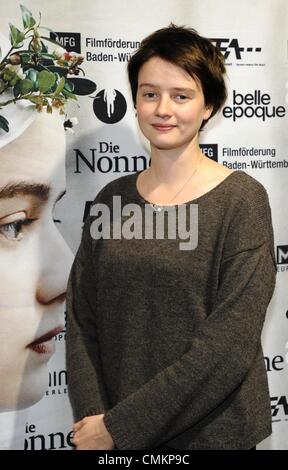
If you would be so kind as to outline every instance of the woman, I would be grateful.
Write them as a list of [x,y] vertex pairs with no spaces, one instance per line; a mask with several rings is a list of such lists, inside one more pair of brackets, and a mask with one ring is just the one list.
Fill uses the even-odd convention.
[[[70,250],[59,232],[57,225],[60,221],[55,218],[56,205],[65,192],[65,134],[62,117],[56,114],[39,113],[35,111],[29,115],[30,124],[21,135],[13,140],[13,112],[11,116],[11,130],[8,144],[0,148],[0,317],[1,321],[0,340],[0,375],[1,379],[0,402],[0,412],[29,407],[41,399],[48,386],[48,376],[47,363],[55,351],[54,336],[63,330],[63,314],[67,280],[73,258]],[[21,114],[19,106],[14,110]],[[26,126],[25,118],[22,127]]]
[[[132,204],[138,206],[143,217],[152,211],[152,221],[157,223],[152,237],[137,229],[131,237],[109,237],[108,224],[101,238],[95,229],[95,217],[90,217],[85,224],[82,240],[71,271],[68,287],[67,363],[69,392],[76,422],[74,428],[74,443],[77,449],[251,449],[271,433],[271,418],[269,394],[261,344],[261,333],[267,308],[274,289],[276,270],[270,209],[267,194],[262,185],[242,171],[232,172],[202,155],[198,140],[199,132],[210,118],[219,111],[226,98],[224,59],[211,43],[191,29],[172,25],[154,33],[145,39],[130,61],[128,69],[131,88],[140,128],[151,144],[151,167],[136,174],[122,177],[106,185],[95,199],[94,216],[106,207],[113,211],[113,198],[121,195],[123,229]],[[184,221],[198,227],[198,237],[192,249],[179,249],[183,207],[188,218]],[[168,221],[170,210],[176,215],[177,237],[172,236],[164,222],[164,237],[158,237],[157,221]],[[139,210],[133,225],[140,223]],[[197,212],[190,211],[197,204]]]
[[85,95],[95,90],[96,86],[92,81],[78,77],[83,57],[73,52],[69,53],[60,47],[47,57],[47,38],[41,36],[41,29],[29,10],[21,4],[22,18],[24,28],[22,32],[10,25],[10,41],[0,33],[1,56],[0,61],[0,319],[1,323],[0,334],[0,412],[18,410],[31,406],[42,398],[48,386],[48,376],[47,363],[55,351],[54,337],[64,328],[64,304],[67,281],[73,258],[71,251],[58,230],[60,220],[55,215],[56,205],[65,193],[66,183],[65,179],[66,129],[72,127],[72,120],[64,120],[67,102],[80,94]]

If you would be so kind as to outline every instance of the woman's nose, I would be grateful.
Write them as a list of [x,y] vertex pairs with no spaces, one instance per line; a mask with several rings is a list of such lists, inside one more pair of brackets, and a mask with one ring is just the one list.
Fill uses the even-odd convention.
[[171,105],[169,97],[165,96],[161,96],[161,97],[159,100],[158,105],[156,111],[157,116],[162,117],[167,117],[171,116],[172,112],[171,111]]
[[40,272],[36,294],[37,296],[37,301],[43,304],[46,304],[54,302],[63,302],[65,298],[68,279],[74,257],[70,249],[62,236],[55,226],[54,236],[49,238],[44,247],[41,243],[39,256]]

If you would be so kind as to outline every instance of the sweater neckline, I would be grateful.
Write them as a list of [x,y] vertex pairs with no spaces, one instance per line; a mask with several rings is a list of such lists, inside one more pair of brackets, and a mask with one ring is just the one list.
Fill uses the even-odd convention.
[[[224,186],[233,179],[233,175],[241,173],[247,174],[242,170],[235,170],[227,176],[215,186],[200,196],[191,200],[179,204],[169,205],[161,205],[161,207],[165,207],[169,208],[174,207],[179,207],[187,204],[194,203],[195,203],[201,200],[205,199],[215,192],[216,192],[221,188]],[[139,199],[140,199],[142,203],[149,204],[153,204],[152,202],[147,200],[142,196],[138,190],[137,185],[137,181],[139,174],[143,172],[145,170],[140,170],[133,174],[134,179],[133,184],[135,192],[138,198]]]

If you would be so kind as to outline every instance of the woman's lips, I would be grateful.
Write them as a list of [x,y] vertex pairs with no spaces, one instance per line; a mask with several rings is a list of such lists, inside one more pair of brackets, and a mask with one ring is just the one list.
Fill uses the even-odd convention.
[[156,129],[156,130],[163,131],[168,131],[173,129],[177,126],[173,125],[169,125],[157,124],[152,124],[152,127]]
[[63,325],[62,325],[58,327],[57,327],[38,338],[27,346],[27,348],[28,348],[39,354],[53,354],[55,351],[55,344],[54,337],[64,329]]

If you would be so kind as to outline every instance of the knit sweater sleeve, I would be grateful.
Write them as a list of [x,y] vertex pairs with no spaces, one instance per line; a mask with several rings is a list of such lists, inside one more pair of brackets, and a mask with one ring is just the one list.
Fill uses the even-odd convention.
[[69,278],[67,290],[67,321],[66,344],[66,360],[69,396],[76,422],[86,416],[100,414],[104,413],[108,408],[108,401],[106,395],[104,382],[102,376],[101,364],[97,339],[97,313],[93,309],[93,297],[96,293],[93,283],[94,274],[92,262],[93,258],[90,231],[90,218],[88,218],[85,223],[79,248],[76,254]]
[[204,321],[200,322],[190,341],[191,348],[175,362],[160,372],[138,389],[108,411],[104,417],[104,423],[111,434],[118,449],[144,449],[156,447],[197,424],[219,406],[240,387],[254,360],[261,347],[261,333],[267,308],[274,290],[276,273],[276,267],[270,207],[267,194],[263,186],[258,183],[249,191],[243,190],[243,194],[230,204],[223,223],[226,224],[217,297],[212,310]]

